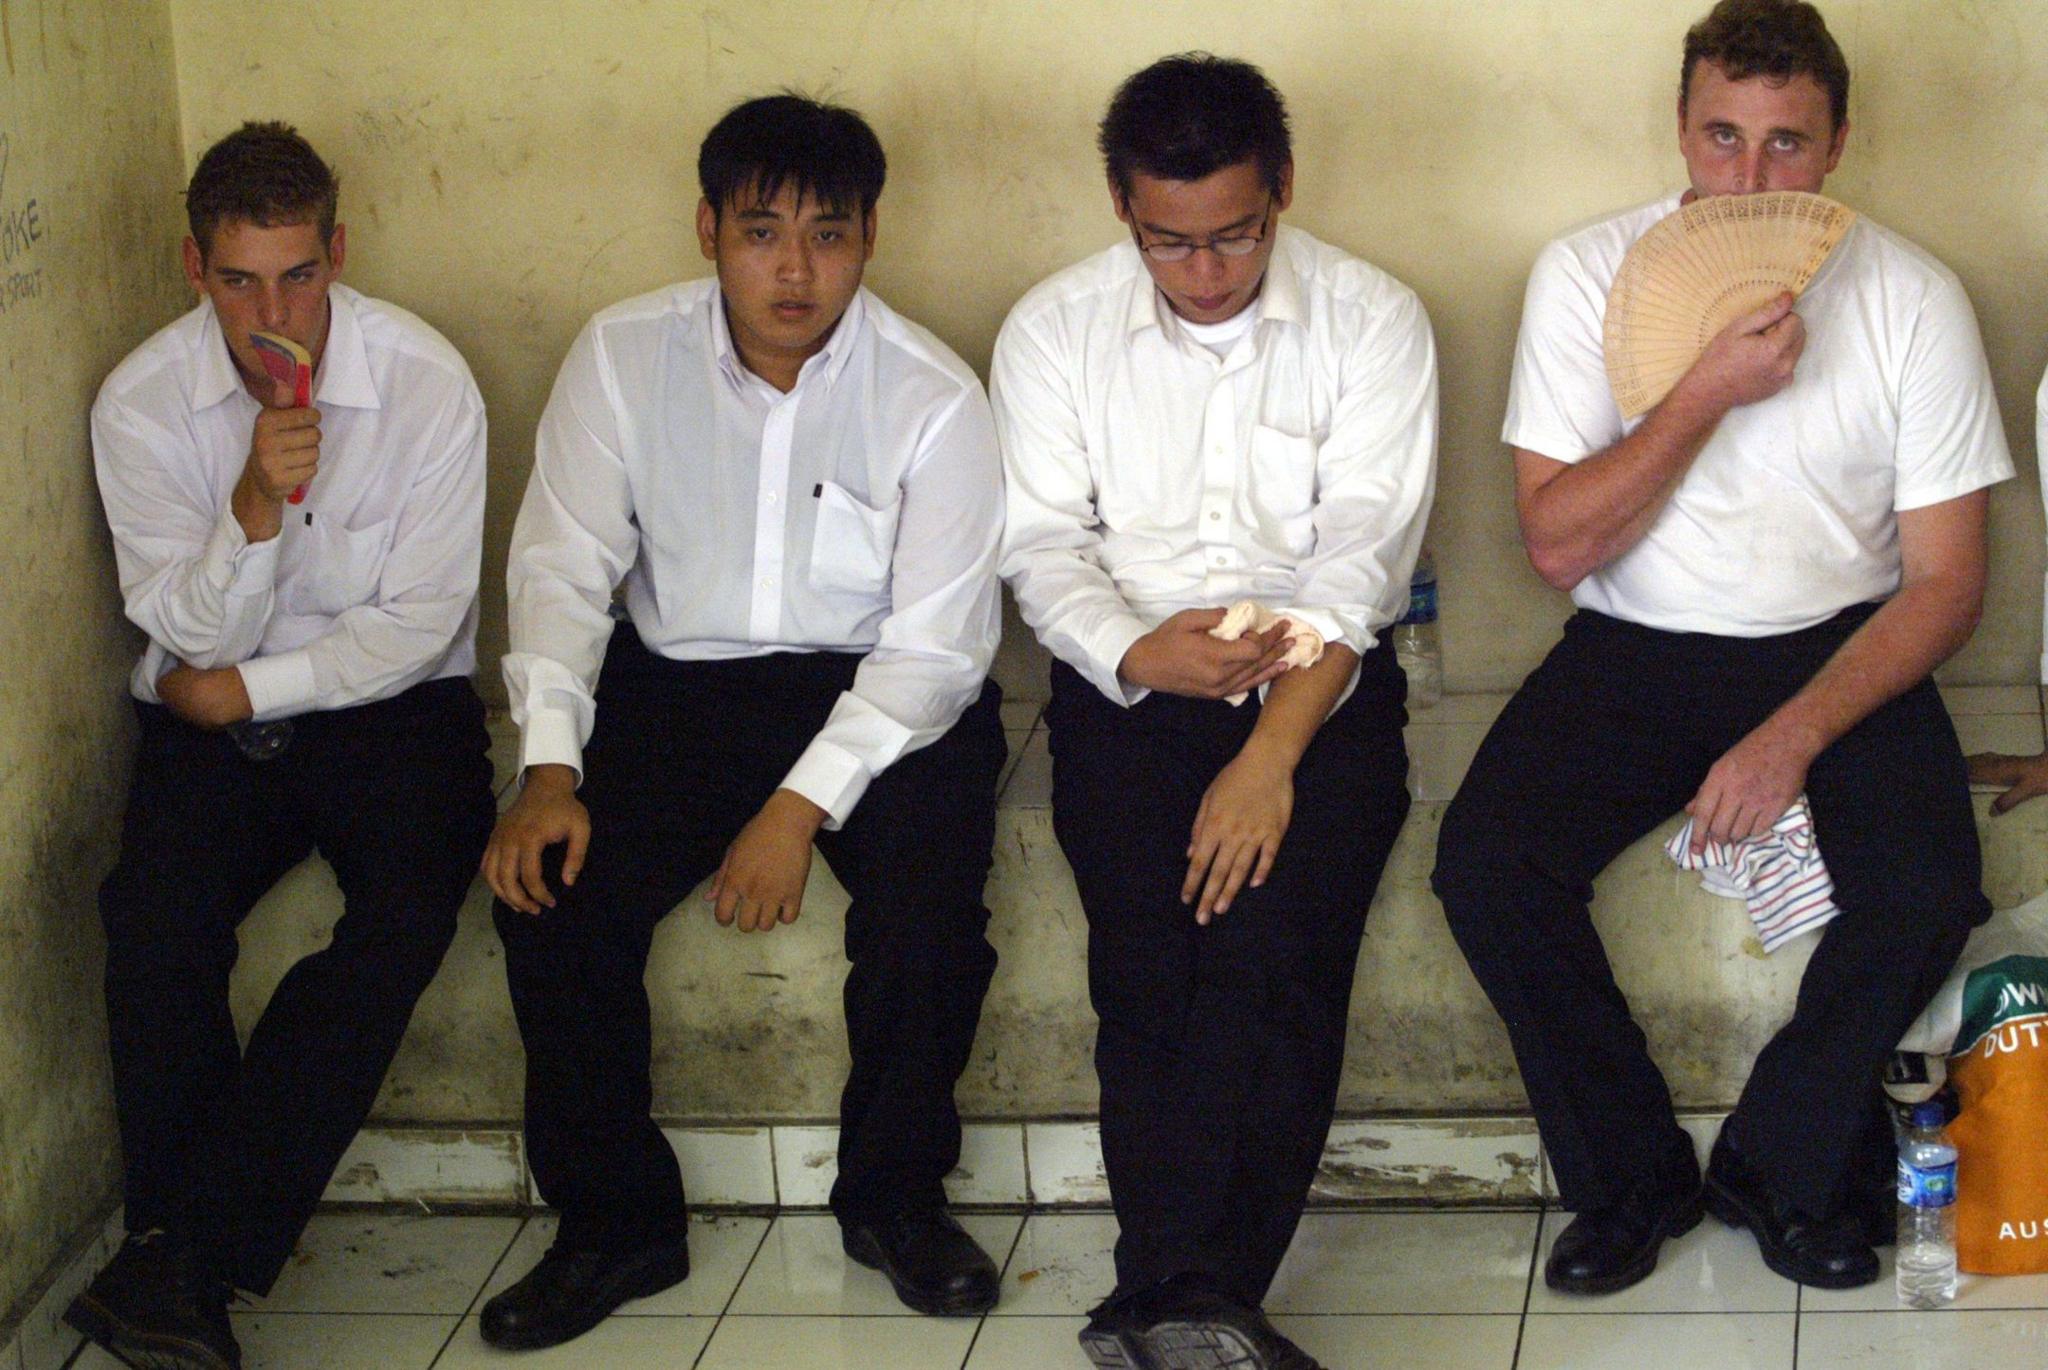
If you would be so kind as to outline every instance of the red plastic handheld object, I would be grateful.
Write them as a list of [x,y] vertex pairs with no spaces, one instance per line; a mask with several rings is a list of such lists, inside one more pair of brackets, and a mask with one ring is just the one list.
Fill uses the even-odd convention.
[[[289,337],[261,331],[251,331],[250,341],[267,373],[274,379],[292,385],[295,406],[303,408],[311,404],[313,369],[312,360],[307,350]],[[294,505],[302,503],[306,494],[306,486],[302,484],[289,493],[288,502]]]

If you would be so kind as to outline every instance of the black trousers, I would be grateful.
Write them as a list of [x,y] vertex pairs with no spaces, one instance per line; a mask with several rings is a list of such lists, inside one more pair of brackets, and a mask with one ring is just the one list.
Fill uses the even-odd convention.
[[[686,1208],[678,1164],[650,1114],[650,1009],[643,979],[654,927],[708,875],[826,721],[863,658],[839,653],[781,653],[733,661],[674,661],[650,652],[627,623],[612,635],[597,693],[602,707],[583,761],[593,840],[577,885],[560,886],[558,850],[547,868],[558,906],[532,917],[498,902],[495,913],[526,1053],[526,1138],[541,1196],[562,1214],[558,1241],[574,1249],[625,1250],[682,1235]],[[993,853],[995,787],[1004,756],[998,690],[991,682],[945,737],[902,758],[876,778],[842,828],[818,834],[817,846],[851,896],[844,938],[850,969],[843,995],[852,1066],[842,1097],[839,1171],[830,1202],[843,1221],[865,1220],[895,1209],[944,1205],[943,1177],[958,1163],[961,1124],[952,1092],[968,1060],[995,960],[982,895]]]
[[[105,984],[116,1105],[124,1154],[125,1218],[130,1231],[175,1228],[214,1251],[222,1275],[250,1291],[269,1291],[337,1164],[365,1118],[420,995],[438,969],[491,827],[494,809],[482,706],[468,679],[443,679],[367,705],[298,716],[292,745],[276,759],[251,763],[221,734],[188,726],[160,705],[137,703],[141,735],[117,864],[100,889],[100,910],[107,940]],[[315,850],[329,860],[346,902],[327,947],[298,961],[278,986],[242,1050],[228,1002],[238,923],[277,879]]]
[[[1875,609],[1862,605],[1810,630],[1757,639],[1662,632],[1583,610],[1510,703],[1486,739],[1443,823],[1433,884],[1472,969],[1506,1023],[1566,1208],[1585,1210],[1607,1205],[1660,1167],[1694,1164],[1663,1079],[1611,971],[1587,912],[1592,880],[1615,856],[1688,802],[1714,762],[1806,683]],[[1805,788],[1841,915],[1825,928],[1805,973],[1792,1017],[1759,1054],[1725,1135],[1783,1198],[1814,1217],[1833,1212],[1868,1160],[1882,1171],[1891,1141],[1873,1101],[1883,1061],[1951,968],[1970,929],[1989,915],[1961,750],[1933,684],[1925,680],[1865,719],[1812,763]]]
[[1117,1298],[1179,1274],[1200,1273],[1248,1302],[1260,1302],[1293,1236],[1333,1118],[1356,960],[1372,895],[1409,805],[1403,737],[1405,682],[1389,648],[1367,653],[1355,692],[1323,725],[1296,772],[1293,819],[1265,886],[1241,891],[1229,912],[1201,927],[1179,896],[1193,822],[1205,789],[1245,743],[1260,712],[1256,697],[1240,707],[1155,693],[1128,710],[1110,701],[1068,666],[1055,662],[1048,720],[1054,763],[1053,821],[1089,918],[1089,993],[1099,1021],[1095,1058],[1101,1090],[1101,1137],[1120,1234],[1116,1250]]

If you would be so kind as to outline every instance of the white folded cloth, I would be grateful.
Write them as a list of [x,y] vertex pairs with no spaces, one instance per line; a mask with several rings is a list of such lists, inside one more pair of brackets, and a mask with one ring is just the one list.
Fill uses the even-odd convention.
[[1696,857],[1690,849],[1693,821],[1689,818],[1665,847],[1666,853],[1681,869],[1702,871],[1702,887],[1712,894],[1743,899],[1765,952],[1771,952],[1788,940],[1821,927],[1841,912],[1833,901],[1833,883],[1818,849],[1806,797],[1802,793],[1766,833],[1729,843],[1709,840]]
[[[1321,659],[1325,646],[1323,638],[1313,629],[1283,614],[1277,613],[1253,601],[1243,600],[1230,606],[1221,622],[1209,631],[1211,636],[1226,641],[1235,641],[1247,633],[1264,633],[1277,624],[1284,625],[1284,635],[1291,639],[1291,644],[1281,660],[1290,668],[1311,666]],[[1245,692],[1226,697],[1233,706],[1241,705],[1248,696]]]

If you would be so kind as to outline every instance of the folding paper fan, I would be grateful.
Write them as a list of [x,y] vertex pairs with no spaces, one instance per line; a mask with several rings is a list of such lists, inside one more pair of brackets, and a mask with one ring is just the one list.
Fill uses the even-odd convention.
[[1701,197],[1658,222],[1629,248],[1608,297],[1604,328],[1605,365],[1622,416],[1633,419],[1659,402],[1725,326],[1785,291],[1800,293],[1848,232],[1856,213],[1825,197],[1800,191]]

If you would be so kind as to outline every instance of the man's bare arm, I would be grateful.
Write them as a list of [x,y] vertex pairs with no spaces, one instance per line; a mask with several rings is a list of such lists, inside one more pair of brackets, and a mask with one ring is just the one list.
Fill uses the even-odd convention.
[[1547,583],[1564,591],[1620,556],[1640,540],[1729,410],[1771,397],[1789,385],[1804,344],[1804,328],[1788,292],[1725,329],[1635,431],[1604,450],[1571,465],[1516,447],[1517,509],[1530,562]]
[[1897,514],[1903,578],[1899,591],[1837,650],[1805,686],[1717,762],[1686,811],[1693,814],[1695,850],[1709,840],[1730,840],[1761,833],[1785,811],[1804,788],[1807,770],[1820,752],[1884,704],[1917,683],[1967,642],[1981,615],[1987,558],[1985,528],[1989,493],[1981,490],[1937,504]]

